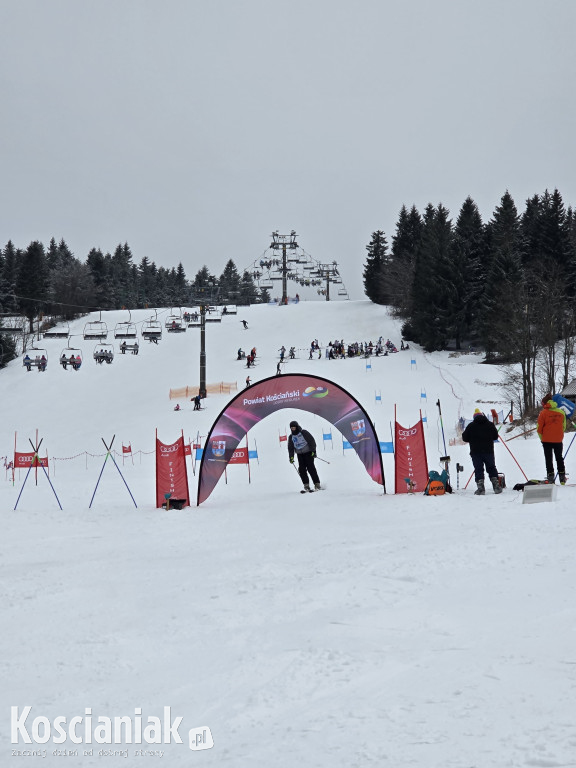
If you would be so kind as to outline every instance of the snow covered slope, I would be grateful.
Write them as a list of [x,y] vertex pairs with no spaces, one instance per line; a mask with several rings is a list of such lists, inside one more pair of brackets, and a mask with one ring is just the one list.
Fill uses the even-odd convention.
[[[141,765],[136,749],[163,751],[166,764],[245,767],[459,766],[548,766],[576,764],[575,560],[574,488],[559,488],[554,503],[526,505],[511,486],[527,477],[543,476],[543,457],[537,438],[520,438],[496,449],[497,464],[509,485],[501,496],[474,497],[472,484],[462,490],[472,470],[465,446],[447,446],[453,464],[464,464],[460,492],[445,497],[394,496],[393,459],[385,454],[386,496],[334,434],[334,447],[320,448],[318,468],[327,491],[301,497],[299,480],[278,437],[294,416],[321,441],[324,419],[288,409],[266,419],[250,432],[250,447],[258,446],[259,462],[251,464],[251,484],[245,466],[232,467],[205,504],[180,511],[155,510],[154,431],[165,442],[205,435],[230,396],[209,395],[205,410],[195,413],[189,400],[175,413],[168,390],[199,383],[199,329],[164,335],[159,345],[141,342],[139,356],[117,354],[112,365],[96,365],[91,357],[95,344],[82,340],[83,327],[94,315],[71,325],[72,344],[82,348],[85,362],[79,372],[61,370],[56,361],[65,343],[54,339],[41,342],[50,354],[46,373],[26,372],[17,360],[0,373],[0,455],[11,456],[16,431],[19,450],[27,450],[37,431],[50,458],[50,476],[63,508],[62,512],[43,473],[28,481],[14,512],[25,474],[0,481],[2,660],[0,765],[19,764],[11,749],[47,749],[44,765],[63,765],[54,749],[79,749],[65,764],[77,766],[103,765],[99,750],[129,750],[128,765]],[[207,326],[207,380],[243,383],[248,373],[254,381],[275,374],[279,347],[297,347],[298,358],[285,364],[285,372],[310,372],[334,380],[352,392],[369,413],[382,440],[389,440],[395,403],[399,422],[408,426],[425,414],[428,463],[437,470],[444,447],[435,402],[440,399],[446,442],[455,437],[458,417],[470,418],[475,407],[508,411],[498,371],[474,355],[426,354],[417,348],[371,361],[307,359],[311,340],[375,341],[380,336],[400,343],[399,323],[369,302],[332,303],[303,302],[285,307],[255,306]],[[164,705],[183,720],[179,731],[184,743],[156,744],[10,744],[10,706],[32,706],[28,727],[35,716],[102,716],[162,716]],[[104,445],[115,435],[115,448],[131,444],[135,459],[116,457],[139,507],[134,505],[114,466],[107,462],[92,509],[88,507],[103,463]],[[209,726],[215,747],[194,755],[186,745],[189,728]],[[258,347],[257,367],[249,371],[235,357],[238,348]],[[124,311],[102,314],[109,328],[128,319]],[[142,324],[151,312],[132,312],[132,320]],[[576,448],[566,461],[569,474],[576,459]],[[191,495],[195,498],[196,477],[190,472]]]

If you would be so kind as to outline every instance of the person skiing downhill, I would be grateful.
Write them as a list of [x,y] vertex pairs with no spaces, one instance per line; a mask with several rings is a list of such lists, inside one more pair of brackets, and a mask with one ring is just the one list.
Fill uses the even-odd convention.
[[304,487],[303,492],[307,491],[312,493],[308,473],[314,485],[314,490],[321,490],[320,480],[314,463],[316,455],[316,443],[313,437],[308,431],[301,428],[297,421],[290,421],[290,427],[291,433],[288,439],[288,450],[290,463],[294,464],[294,454],[296,453],[298,460],[298,471]]
[[494,493],[498,494],[502,492],[499,482],[497,469],[495,464],[494,449],[494,441],[498,440],[498,432],[496,428],[478,408],[476,408],[472,420],[467,426],[462,434],[462,441],[470,443],[470,455],[473,463],[477,488],[474,495],[485,495],[484,468],[485,467],[493,487]]

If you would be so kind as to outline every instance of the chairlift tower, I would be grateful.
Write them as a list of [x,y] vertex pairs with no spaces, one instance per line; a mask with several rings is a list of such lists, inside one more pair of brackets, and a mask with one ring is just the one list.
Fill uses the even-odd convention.
[[282,305],[288,304],[287,282],[288,276],[287,251],[294,251],[298,248],[298,244],[296,240],[296,233],[293,229],[289,235],[280,235],[277,231],[272,233],[272,242],[270,246],[271,250],[277,251],[282,250],[282,263],[279,268],[282,276],[282,297],[281,301]]
[[317,268],[311,273],[311,275],[325,281],[325,291],[326,301],[330,301],[330,283],[337,284],[342,282],[338,269],[337,261],[330,264],[319,264]]
[[193,304],[200,306],[200,369],[199,394],[201,398],[207,397],[206,372],[206,353],[205,340],[206,318],[207,307],[216,303],[220,288],[209,281],[206,286],[194,290],[190,299]]

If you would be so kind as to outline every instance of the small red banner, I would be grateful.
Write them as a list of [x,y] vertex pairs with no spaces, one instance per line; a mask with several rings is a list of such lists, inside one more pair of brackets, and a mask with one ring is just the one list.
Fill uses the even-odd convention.
[[233,453],[228,463],[231,464],[249,464],[248,449],[244,447],[245,448],[237,448]]
[[48,457],[38,457],[34,460],[35,455],[34,452],[25,453],[19,452],[15,452],[14,457],[14,467],[18,469],[27,468],[31,466],[39,467],[38,466],[48,467]]

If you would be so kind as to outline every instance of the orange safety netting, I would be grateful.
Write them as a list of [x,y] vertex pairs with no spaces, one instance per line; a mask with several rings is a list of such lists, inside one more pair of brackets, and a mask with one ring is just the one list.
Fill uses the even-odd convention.
[[[220,382],[218,383],[206,385],[206,390],[208,394],[230,394],[230,393],[238,390],[237,382]],[[187,386],[185,387],[170,389],[169,398],[171,399],[187,399],[196,396],[199,392],[199,386]]]

